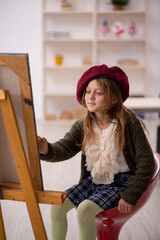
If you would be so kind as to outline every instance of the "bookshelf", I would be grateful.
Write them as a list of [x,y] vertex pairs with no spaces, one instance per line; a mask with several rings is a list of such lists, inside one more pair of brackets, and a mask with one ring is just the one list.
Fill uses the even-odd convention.
[[[128,75],[130,83],[130,97],[146,97],[147,87],[147,0],[131,0],[124,10],[118,11],[113,10],[113,6],[109,0],[74,0],[74,10],[62,10],[60,0],[42,0],[43,7],[42,16],[42,20],[43,34],[42,38],[43,56],[43,106],[44,118],[51,115],[55,119],[59,119],[61,115],[64,111],[69,111],[75,119],[75,110],[80,107],[76,100],[76,85],[78,80],[84,71],[88,69],[92,65],[105,63],[109,66],[116,65],[120,66]],[[113,31],[113,27],[117,20],[123,23],[124,33],[120,35],[116,35]],[[102,34],[101,28],[104,20],[106,20],[110,31],[106,34]],[[136,33],[132,35],[128,33],[129,24],[135,23]],[[62,64],[57,66],[55,63],[55,56],[62,55]]]

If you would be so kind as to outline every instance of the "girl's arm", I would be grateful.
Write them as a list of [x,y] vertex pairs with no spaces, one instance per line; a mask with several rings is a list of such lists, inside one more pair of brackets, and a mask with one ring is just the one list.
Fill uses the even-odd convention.
[[51,144],[50,142],[49,144],[45,138],[41,138],[39,139],[40,149],[40,159],[43,160],[50,162],[57,162],[69,159],[76,155],[81,149],[81,144],[83,137],[83,119],[76,121],[71,128],[69,132],[67,132],[63,138],[56,142]]
[[[130,169],[134,172],[134,175],[124,191],[120,194],[122,199],[124,200],[128,203],[135,205],[140,198],[144,191],[146,191],[149,185],[155,170],[155,162],[152,149],[151,148],[147,138],[141,125],[138,120],[134,120],[136,121],[136,124],[131,123],[128,127],[129,133],[126,137],[131,140],[129,141],[125,141],[128,143],[125,148],[124,155],[126,154],[127,158],[130,159],[128,162]],[[132,170],[133,168],[133,164],[135,169],[136,170]]]

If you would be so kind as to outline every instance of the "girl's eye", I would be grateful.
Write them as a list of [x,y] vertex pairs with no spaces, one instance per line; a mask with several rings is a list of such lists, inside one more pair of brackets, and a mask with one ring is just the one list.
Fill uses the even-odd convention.
[[97,95],[102,95],[102,93],[100,92],[96,92]]
[[91,92],[88,90],[86,90],[86,94],[89,93]]
[[[96,92],[93,94],[98,95],[102,95],[102,92]],[[86,94],[90,94],[91,92],[91,90],[86,90]]]

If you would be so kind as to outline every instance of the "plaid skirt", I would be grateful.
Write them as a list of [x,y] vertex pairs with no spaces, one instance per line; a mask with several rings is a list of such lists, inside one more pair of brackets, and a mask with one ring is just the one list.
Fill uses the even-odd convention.
[[103,210],[107,210],[114,207],[118,206],[118,203],[121,197],[120,196],[120,192],[125,190],[125,189],[127,185],[130,181],[133,175],[128,172],[124,173],[119,173],[114,176],[114,180],[115,181],[110,184],[95,184],[93,181],[92,177],[90,176],[84,179],[78,184],[73,185],[73,186],[66,190],[67,194],[67,196],[74,205],[77,206],[83,201],[87,199],[92,201],[99,205]]

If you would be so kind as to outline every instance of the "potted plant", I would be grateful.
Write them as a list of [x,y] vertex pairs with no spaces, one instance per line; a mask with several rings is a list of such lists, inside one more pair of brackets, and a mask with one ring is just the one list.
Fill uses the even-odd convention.
[[129,2],[129,0],[111,0],[111,1],[114,6],[114,10],[123,10],[123,6],[127,5]]

